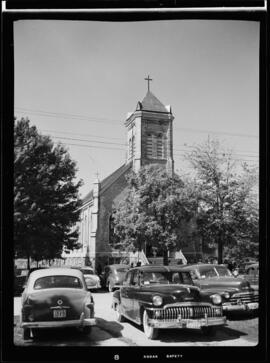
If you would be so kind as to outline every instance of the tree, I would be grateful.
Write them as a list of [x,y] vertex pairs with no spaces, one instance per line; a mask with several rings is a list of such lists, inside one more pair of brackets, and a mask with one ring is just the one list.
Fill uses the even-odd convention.
[[247,244],[252,242],[258,240],[258,210],[252,193],[257,181],[257,173],[256,169],[248,169],[247,165],[243,165],[243,172],[238,175],[235,171],[236,165],[231,151],[224,150],[218,140],[209,138],[206,142],[197,146],[186,156],[196,171],[196,178],[198,197],[198,208],[197,223],[199,232],[204,240],[217,245],[218,249],[218,262],[222,264],[223,258],[223,248],[231,249],[244,243]]
[[73,249],[81,246],[77,243],[78,231],[73,227],[79,218],[78,208],[80,204],[78,196],[78,190],[82,182],[74,182],[76,171],[75,162],[71,160],[67,150],[59,144],[55,145],[49,137],[39,134],[35,126],[31,126],[28,119],[15,120],[14,135],[14,242],[15,252],[18,257],[28,258],[28,267],[30,257],[37,261],[44,259],[53,259],[61,256],[63,248]]
[[188,188],[178,176],[169,176],[165,168],[158,165],[153,164],[141,168],[137,174],[133,172],[127,177],[128,186],[125,197],[115,208],[115,213],[113,214],[114,228],[114,233],[118,241],[117,248],[126,250],[141,249],[150,245],[159,247],[164,253],[164,264],[167,264],[167,251],[179,244],[181,233],[179,226],[183,221],[188,222],[194,215],[196,201],[191,195]]

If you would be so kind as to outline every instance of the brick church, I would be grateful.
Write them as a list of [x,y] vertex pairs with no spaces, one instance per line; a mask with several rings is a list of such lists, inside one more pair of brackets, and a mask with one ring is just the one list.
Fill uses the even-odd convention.
[[[101,265],[119,262],[127,256],[120,256],[118,251],[113,251],[110,244],[111,232],[111,218],[113,207],[123,196],[124,191],[127,185],[125,176],[133,169],[136,173],[142,166],[153,163],[163,165],[169,173],[174,173],[173,146],[173,123],[174,117],[170,106],[164,106],[153,93],[149,90],[149,76],[148,79],[148,90],[146,95],[142,101],[137,103],[136,110],[128,114],[124,124],[126,128],[127,146],[127,155],[126,162],[110,175],[101,181],[97,179],[94,181],[92,190],[84,197],[81,209],[81,219],[79,224],[80,232],[79,241],[82,246],[80,250],[68,251],[64,252],[62,256],[65,260],[65,264],[79,265],[90,264],[94,267]],[[193,241],[187,250],[199,250],[198,243]]]

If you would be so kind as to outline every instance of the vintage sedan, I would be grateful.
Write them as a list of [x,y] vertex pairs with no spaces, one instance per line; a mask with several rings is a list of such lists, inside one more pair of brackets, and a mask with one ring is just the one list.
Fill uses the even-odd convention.
[[121,288],[113,293],[112,309],[114,309],[117,321],[121,322],[126,318],[137,324],[142,325],[146,336],[150,339],[156,339],[159,329],[180,328],[201,328],[203,332],[208,333],[213,332],[214,327],[221,326],[226,324],[226,318],[223,316],[221,303],[222,299],[220,295],[216,294],[201,293],[200,289],[194,285],[190,276],[189,272],[183,271],[172,266],[143,266],[129,270]]
[[251,288],[249,281],[240,277],[234,276],[225,265],[211,264],[195,264],[191,265],[187,265],[181,269],[190,272],[192,278],[195,285],[202,289],[202,290],[221,294],[223,299],[223,311],[227,312],[256,311],[259,306],[259,296],[258,289]]
[[101,288],[101,284],[99,276],[95,274],[93,268],[87,266],[85,267],[71,267],[77,269],[78,269],[83,273],[88,290],[97,289]]
[[103,287],[108,289],[111,292],[122,285],[123,282],[127,271],[129,270],[129,266],[125,264],[115,264],[111,265],[105,266],[104,271],[102,275],[102,283]]
[[47,268],[49,269],[37,270],[32,272],[29,277],[24,291],[22,295],[21,326],[23,329],[23,338],[28,339],[35,336],[38,329],[51,328],[77,327],[84,333],[89,334],[92,325],[95,325],[94,310],[94,303],[92,295],[87,289],[82,271],[68,268]]

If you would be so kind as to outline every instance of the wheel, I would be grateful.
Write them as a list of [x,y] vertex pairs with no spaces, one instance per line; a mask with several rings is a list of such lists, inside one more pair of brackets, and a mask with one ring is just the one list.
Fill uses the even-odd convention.
[[120,307],[119,303],[116,303],[115,306],[114,310],[115,312],[115,319],[119,322],[124,322],[125,320],[124,316],[120,313]]
[[31,338],[30,333],[30,329],[28,328],[24,328],[23,331],[23,339],[26,340],[30,339]]
[[211,327],[201,327],[201,329],[204,335],[210,336],[214,335],[215,331],[215,328],[210,326]]
[[85,326],[84,328],[83,326],[82,332],[83,334],[88,335],[91,333],[91,328],[93,327],[89,326]]
[[149,325],[149,318],[146,310],[144,310],[143,315],[143,326],[144,332],[147,338],[153,340],[157,338],[158,334],[158,329],[156,328],[154,328]]

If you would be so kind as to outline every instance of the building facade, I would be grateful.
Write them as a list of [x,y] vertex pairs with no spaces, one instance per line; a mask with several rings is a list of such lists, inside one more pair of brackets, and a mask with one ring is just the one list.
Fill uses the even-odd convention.
[[[65,264],[78,265],[85,265],[91,264],[94,268],[101,267],[105,264],[116,262],[116,260],[128,258],[128,256],[123,255],[119,257],[119,252],[113,250],[110,244],[112,234],[111,227],[111,223],[113,207],[117,202],[123,198],[127,186],[126,175],[132,170],[136,172],[143,166],[153,163],[162,165],[167,169],[168,173],[174,174],[173,145],[173,117],[171,106],[164,106],[148,88],[148,92],[142,101],[137,103],[136,110],[128,114],[124,124],[126,128],[127,142],[127,155],[125,164],[103,180],[96,179],[93,184],[93,189],[84,197],[81,209],[81,218],[79,224],[80,234],[79,241],[82,246],[80,250],[68,251],[64,252],[62,257],[65,259]],[[190,249],[198,250],[198,246],[194,241],[190,241]]]

